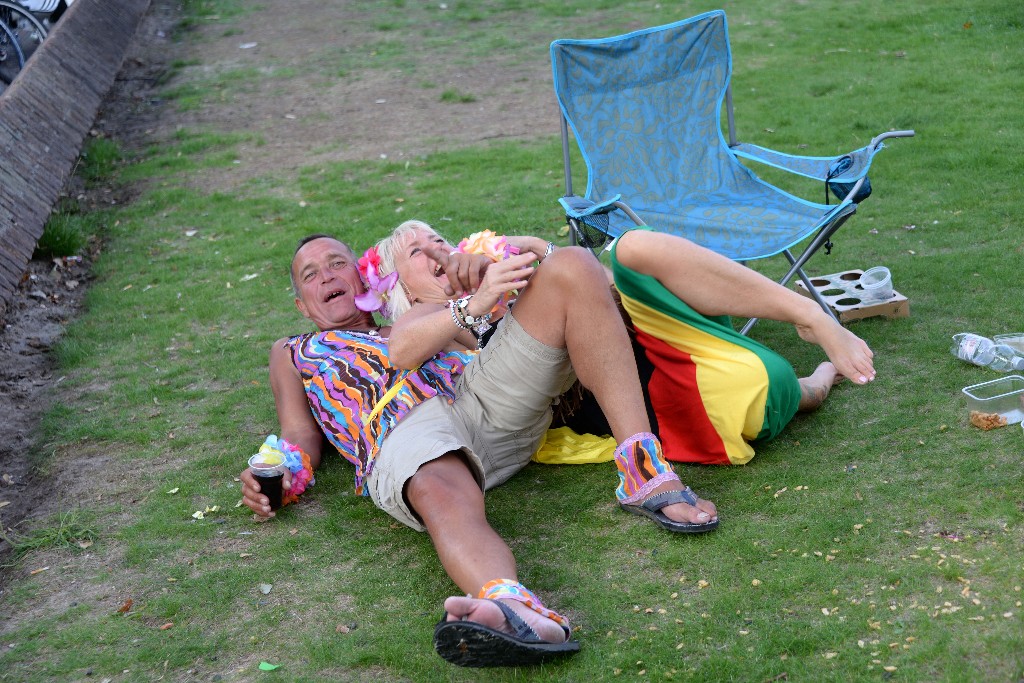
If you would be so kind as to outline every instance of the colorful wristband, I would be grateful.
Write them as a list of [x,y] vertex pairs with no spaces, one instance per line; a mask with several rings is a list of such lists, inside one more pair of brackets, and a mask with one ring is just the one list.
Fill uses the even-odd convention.
[[310,457],[302,449],[283,438],[270,434],[260,448],[260,453],[275,452],[280,454],[285,465],[292,474],[290,488],[283,497],[283,504],[295,503],[307,487],[315,484]]

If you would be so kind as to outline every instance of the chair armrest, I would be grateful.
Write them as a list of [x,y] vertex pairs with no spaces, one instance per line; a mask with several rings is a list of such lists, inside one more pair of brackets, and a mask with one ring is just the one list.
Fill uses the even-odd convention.
[[573,218],[582,218],[596,214],[606,214],[619,208],[615,205],[621,200],[621,195],[617,194],[610,198],[599,202],[594,202],[585,198],[574,195],[560,197],[558,201],[561,204],[567,215]]
[[911,137],[915,134],[913,130],[886,132],[874,137],[867,146],[840,155],[829,157],[817,157],[787,154],[749,143],[739,143],[730,149],[737,156],[816,180],[825,181],[839,181],[851,183],[867,175],[868,170],[876,153],[884,148],[883,140],[892,137]]
[[[856,157],[868,157],[869,147],[864,147],[846,154],[832,157],[817,157],[787,154],[749,143],[740,143],[730,149],[736,156],[760,163],[792,173],[816,180],[824,181],[829,178],[831,166],[845,156]],[[865,173],[870,163],[869,156],[866,164],[861,165]]]

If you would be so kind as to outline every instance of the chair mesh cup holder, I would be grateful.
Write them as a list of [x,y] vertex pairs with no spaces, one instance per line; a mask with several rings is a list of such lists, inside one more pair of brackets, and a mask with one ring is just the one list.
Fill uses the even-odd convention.
[[566,216],[567,221],[571,228],[576,244],[591,250],[597,250],[605,246],[611,238],[608,233],[609,221],[607,213],[589,215],[581,218]]
[[[844,155],[838,159],[830,166],[826,181],[826,205],[829,201],[828,196],[829,190],[838,201],[842,201],[853,189],[857,183],[857,179],[850,181],[844,181],[832,180],[848,170],[854,164],[851,155]],[[872,190],[869,178],[864,175],[864,182],[856,194],[851,200],[854,204],[858,204],[871,195]]]

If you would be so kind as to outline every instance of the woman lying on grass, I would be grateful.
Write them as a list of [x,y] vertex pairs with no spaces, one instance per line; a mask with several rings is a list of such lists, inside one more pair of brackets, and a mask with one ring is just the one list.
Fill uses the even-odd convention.
[[[847,376],[860,385],[875,379],[871,351],[864,342],[837,323],[814,302],[745,267],[682,238],[635,229],[619,239],[611,253],[616,292],[627,315],[651,424],[663,443],[668,460],[708,464],[744,464],[755,455],[751,443],[774,438],[798,412],[820,407],[835,383]],[[396,317],[420,304],[449,305],[453,283],[461,292],[478,292],[466,305],[473,321],[489,312],[485,305],[497,297],[498,303],[481,327],[485,341],[504,314],[507,295],[499,291],[478,291],[485,278],[460,259],[461,273],[445,272],[451,247],[423,222],[408,221],[381,243],[382,274],[397,266],[418,284],[415,294],[403,276],[389,303],[390,313]],[[799,379],[788,362],[776,352],[734,331],[728,316],[768,318],[793,323],[804,340],[821,345],[831,360],[820,364],[810,376]],[[437,341],[401,335],[412,318],[396,326],[392,342],[392,356],[412,365]],[[587,425],[587,431],[615,434],[587,394],[581,412],[569,419],[569,425]],[[519,259],[543,261],[553,247],[536,237],[508,237],[508,245],[523,249]],[[473,346],[477,338],[453,325],[451,329],[440,328],[441,341]],[[608,367],[621,363],[621,357],[610,350],[596,357]],[[434,255],[416,270],[412,264],[425,248]],[[427,281],[434,280],[434,292],[420,295]],[[400,253],[399,244],[407,246],[411,254]],[[570,305],[585,306],[582,300]]]

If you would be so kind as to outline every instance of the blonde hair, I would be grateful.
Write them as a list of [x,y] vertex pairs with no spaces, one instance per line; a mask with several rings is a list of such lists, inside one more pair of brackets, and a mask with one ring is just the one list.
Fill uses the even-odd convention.
[[[384,277],[396,271],[396,258],[409,240],[418,232],[424,232],[444,238],[428,224],[419,220],[409,220],[402,223],[387,237],[380,240],[376,245],[380,263],[378,271],[380,277]],[[406,286],[399,278],[389,295],[383,313],[393,321],[411,309],[413,304]]]

